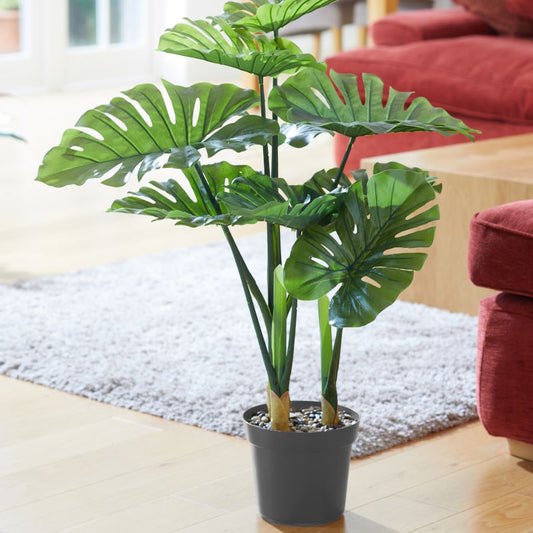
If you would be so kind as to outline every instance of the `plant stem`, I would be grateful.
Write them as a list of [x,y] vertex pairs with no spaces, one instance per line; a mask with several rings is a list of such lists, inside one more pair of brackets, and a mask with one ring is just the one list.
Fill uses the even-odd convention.
[[[267,223],[267,300],[270,313],[273,313],[274,277],[274,271],[277,265],[281,263],[281,250],[279,242],[279,227],[276,228],[273,224]],[[260,91],[261,113],[262,118],[266,118],[266,99],[263,76],[258,77]],[[275,169],[275,175],[277,178],[278,168],[278,148],[277,150],[278,136],[273,137],[272,160],[272,173]],[[271,176],[270,162],[269,157],[268,144],[263,147],[263,157],[264,171],[265,175]],[[269,352],[270,351],[270,341],[269,343]]]
[[[270,279],[275,268],[282,262],[281,253],[281,242],[280,229],[279,225],[271,224],[267,224],[268,254],[268,262],[269,266],[268,277],[269,275],[268,283],[269,305],[272,311],[273,299],[273,278],[271,281]],[[272,138],[271,176],[273,178],[279,178],[279,138],[277,135]],[[277,86],[277,78],[273,78],[272,82],[274,87]],[[272,114],[272,119],[278,122],[278,117],[274,114]]]
[[[250,285],[252,285],[254,292],[258,293],[259,298],[255,297],[262,311],[267,331],[270,331],[271,325],[271,319],[270,314],[265,315],[265,309],[266,304],[262,295],[254,279],[246,265],[231,233],[228,227],[222,225],[222,229],[232,252],[239,274],[252,321],[261,353],[263,360],[269,379],[271,389],[279,395],[281,394],[279,390],[279,385],[276,374],[270,358],[269,351],[265,343],[263,335],[251,294]],[[206,193],[217,214],[222,214],[220,207],[209,186],[200,164],[196,163],[195,168],[206,191]]]
[[219,204],[212,192],[208,182],[203,171],[200,163],[195,163],[195,169],[199,176],[200,180],[211,203],[215,211],[218,215],[222,214]]
[[295,343],[295,337],[297,317],[297,304],[298,300],[296,298],[292,298],[290,325],[288,343],[286,361],[284,372],[280,384],[280,389],[282,393],[289,390],[289,384],[291,375]]
[[331,361],[327,379],[325,386],[323,389],[322,394],[323,398],[328,401],[336,413],[338,409],[337,391],[336,386],[341,350],[343,328],[338,328],[336,333]]
[[265,367],[269,378],[270,387],[279,397],[281,394],[279,384],[276,373],[271,361],[269,352],[264,340],[263,334],[261,330],[256,311],[252,300],[251,293],[246,280],[246,276],[238,259],[239,253],[234,240],[227,227],[223,227],[223,230],[230,246],[236,262],[248,307]]
[[[263,317],[263,318],[268,335],[270,335],[272,318],[271,313],[263,295],[257,284],[255,279],[249,270],[228,228],[225,228],[228,230],[226,234],[228,238],[232,240],[234,245],[232,250],[235,250],[234,258],[238,265],[240,264],[246,277],[247,283],[253,296],[257,302]],[[199,175],[201,181],[217,214],[221,214],[221,211],[219,203],[213,195],[200,164],[196,163],[195,168]]]
[[[260,103],[261,114],[262,118],[266,118],[266,102],[264,84],[264,80],[263,76],[258,76],[259,85],[260,93],[260,99],[261,105]],[[263,147],[263,154],[264,174],[270,177],[270,168],[269,159],[268,146],[266,143]]]
[[[272,139],[272,177],[279,177],[279,154],[278,156],[279,148],[279,138],[276,134]],[[277,78],[273,78],[273,87],[275,87],[279,84]],[[272,120],[278,121],[278,117],[272,112]]]
[[347,162],[347,160],[354,144],[356,137],[351,137],[348,145],[337,173],[334,183],[334,187],[337,187],[341,178],[342,175]]
[[262,293],[258,286],[256,281],[246,264],[228,227],[223,226],[223,231],[232,251],[236,263],[238,268],[241,268],[246,280],[248,286],[252,295],[255,299],[261,312],[267,332],[267,335],[270,336],[271,332],[272,316]]

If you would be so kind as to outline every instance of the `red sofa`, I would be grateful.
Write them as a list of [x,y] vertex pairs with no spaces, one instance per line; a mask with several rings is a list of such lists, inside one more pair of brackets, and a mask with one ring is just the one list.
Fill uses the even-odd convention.
[[[414,91],[415,96],[424,96],[435,106],[442,107],[471,127],[482,131],[477,137],[484,139],[533,132],[533,31],[530,38],[502,35],[475,14],[459,7],[445,10],[424,10],[394,13],[378,21],[371,29],[375,47],[342,52],[327,59],[328,66],[339,73],[353,73],[359,76],[364,72],[376,74],[388,85],[403,91]],[[464,137],[458,135],[446,138],[436,133],[400,133],[358,138],[347,164],[348,171],[359,167],[360,159],[364,157],[412,150],[467,141]],[[339,164],[348,143],[347,137],[335,135],[335,156]],[[531,15],[531,25],[533,29],[533,1],[523,3],[521,8]],[[523,0],[499,0],[518,3]]]
[[468,259],[468,268],[471,281],[476,285],[502,291],[481,301],[479,311],[477,364],[477,403],[479,416],[488,433],[509,439],[510,453],[533,461],[533,200],[524,200],[495,207],[476,214],[471,220]]

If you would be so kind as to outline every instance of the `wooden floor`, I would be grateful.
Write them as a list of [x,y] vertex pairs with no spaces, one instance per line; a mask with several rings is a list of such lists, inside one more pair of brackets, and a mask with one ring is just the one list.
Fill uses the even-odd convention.
[[[309,529],[273,527],[257,517],[248,444],[242,440],[110,406],[6,377],[0,377],[0,533],[88,532],[92,533],[227,532],[233,533],[313,531],[363,533],[386,532],[533,532],[533,464],[509,456],[505,441],[488,436],[479,423],[473,423],[352,463],[346,513],[342,520],[328,527]],[[108,94],[100,93],[30,97],[14,103],[29,144],[21,145],[0,138],[2,209],[0,213],[0,281],[5,282],[95,265],[185,244],[197,244],[218,238],[215,228],[206,231],[182,229],[121,215],[110,215],[103,212],[117,192],[100,186],[56,191],[31,181],[45,148],[58,140],[61,129],[72,123],[82,108],[107,100]],[[327,139],[289,166],[289,180],[307,176],[309,162],[320,160],[327,169],[331,162],[331,147]]]
[[345,517],[333,525],[320,528],[288,528],[270,525],[257,517],[249,447],[245,441],[107,405],[5,377],[0,377],[0,532],[7,533],[85,532],[89,533],[252,532],[299,531],[367,533],[382,532],[533,532],[533,464],[509,456],[503,439],[489,437],[479,423],[471,423],[368,458],[352,461]]

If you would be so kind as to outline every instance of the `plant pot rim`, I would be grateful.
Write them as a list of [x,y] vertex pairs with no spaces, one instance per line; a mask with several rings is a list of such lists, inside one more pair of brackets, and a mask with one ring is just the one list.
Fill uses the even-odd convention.
[[[342,410],[350,414],[354,418],[355,423],[351,425],[336,428],[330,431],[318,432],[285,432],[264,428],[251,423],[250,419],[253,414],[260,410],[267,410],[266,404],[260,404],[247,409],[243,414],[243,419],[248,440],[253,445],[268,446],[285,446],[288,451],[292,450],[305,442],[305,446],[311,446],[316,447],[317,452],[323,449],[327,449],[331,446],[336,447],[340,445],[351,446],[355,439],[358,430],[360,419],[359,414],[351,409],[339,405],[339,410]],[[321,407],[320,402],[312,401],[291,401],[291,408],[301,409],[307,407]]]

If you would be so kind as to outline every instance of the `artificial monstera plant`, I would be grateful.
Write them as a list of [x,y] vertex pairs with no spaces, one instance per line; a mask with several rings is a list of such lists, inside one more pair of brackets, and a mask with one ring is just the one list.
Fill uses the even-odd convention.
[[[439,212],[434,200],[440,188],[424,171],[392,163],[376,165],[371,177],[363,170],[345,173],[346,161],[357,137],[395,132],[428,131],[444,135],[461,134],[471,138],[473,130],[423,98],[410,99],[410,94],[391,89],[385,95],[383,84],[375,75],[336,74],[288,40],[278,37],[279,30],[296,19],[335,0],[252,0],[227,2],[223,14],[204,20],[185,20],[162,34],[159,50],[231,67],[258,76],[259,93],[230,84],[199,83],[186,88],[164,82],[136,86],[106,104],[87,111],[45,156],[36,179],[52,186],[81,185],[92,178],[112,187],[130,186],[136,189],[112,204],[110,211],[167,219],[192,228],[210,224],[219,225],[234,257],[268,379],[267,397],[272,429],[289,430],[289,384],[294,353],[298,300],[317,300],[321,339],[322,397],[323,425],[334,425],[338,422],[337,379],[344,328],[365,326],[394,301],[411,282],[415,271],[422,268],[426,255],[418,250],[431,245]],[[320,170],[297,185],[287,183],[278,165],[279,144],[301,148],[323,133],[346,135],[350,140],[340,167]],[[264,295],[244,260],[230,230],[233,225],[266,223],[267,290]],[[263,168],[231,164],[231,152],[242,152],[255,144],[263,147]],[[288,258],[281,257],[281,226],[293,229],[297,235]],[[181,169],[181,179],[146,180],[144,176],[155,169],[164,176],[166,169]],[[228,153],[228,161],[210,162],[210,158],[223,150]],[[272,78],[272,89],[267,96],[265,78]],[[286,79],[280,86],[277,79],[282,73]]]

